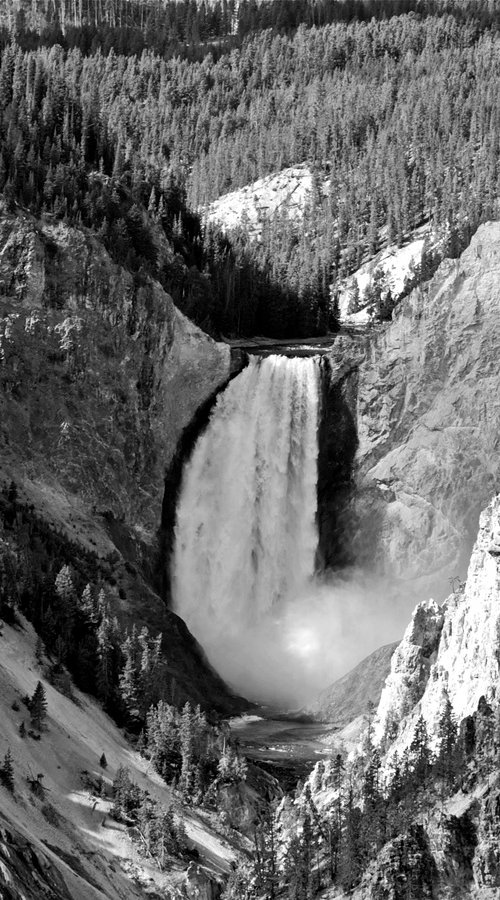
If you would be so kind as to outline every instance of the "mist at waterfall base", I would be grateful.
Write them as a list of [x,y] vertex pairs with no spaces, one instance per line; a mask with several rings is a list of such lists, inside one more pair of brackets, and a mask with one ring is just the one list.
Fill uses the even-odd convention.
[[257,622],[205,620],[201,631],[195,633],[207,652],[208,658],[225,681],[246,698],[282,709],[297,709],[315,698],[319,692],[345,673],[375,649],[401,637],[408,620],[408,611],[395,609],[394,600],[389,598],[383,581],[374,584],[373,579],[361,571],[353,571],[342,578],[332,578],[328,581],[313,581],[300,595],[286,600],[278,611],[266,615]]
[[172,572],[174,607],[202,645],[211,663],[228,684],[247,698],[283,706],[300,705],[378,646],[399,636],[404,623],[395,635],[394,604],[386,590],[358,572],[324,583],[314,577],[317,544],[317,475],[320,360],[271,356],[265,359],[254,358],[219,397],[206,430],[201,436],[185,469],[178,506]]

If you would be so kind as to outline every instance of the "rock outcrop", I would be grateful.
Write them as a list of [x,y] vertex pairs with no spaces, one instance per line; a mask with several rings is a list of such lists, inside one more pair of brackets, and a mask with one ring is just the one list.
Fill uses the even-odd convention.
[[390,752],[403,751],[411,741],[417,716],[423,715],[431,740],[435,743],[438,724],[445,698],[449,697],[457,723],[475,712],[482,697],[490,704],[498,703],[500,672],[500,583],[499,558],[500,496],[496,496],[481,516],[479,535],[472,554],[466,584],[451,595],[441,609],[434,603],[420,604],[408,629],[392,660],[391,671],[381,696],[375,728],[377,740],[391,742],[399,730]]
[[500,888],[500,793],[498,786],[488,791],[487,795],[482,800],[480,809],[478,833],[478,844],[473,864],[474,879],[479,888],[485,891],[491,889],[493,897]]
[[385,845],[372,866],[368,870],[359,889],[356,893],[356,900],[399,900],[403,897],[407,900],[431,900],[435,896],[434,885],[436,880],[437,872],[424,830],[420,826],[415,826],[406,834],[399,836]]
[[[278,173],[259,179],[251,184],[221,196],[207,207],[204,213],[208,221],[216,223],[226,231],[243,227],[251,240],[260,240],[265,223],[280,215],[297,221],[303,218],[305,210],[313,195],[315,188],[314,176],[305,164],[285,169]],[[317,184],[318,190],[324,194],[328,191],[328,180]]]
[[438,604],[431,600],[419,604],[405,633],[402,640],[392,655],[390,671],[381,694],[375,726],[375,738],[381,740],[383,736],[390,735],[403,719],[410,713],[421,698],[428,683],[430,668],[435,660],[443,626],[443,613]]
[[321,383],[320,414],[318,438],[318,471],[317,492],[318,514],[318,545],[316,565],[318,570],[341,568],[353,562],[349,539],[350,529],[349,512],[354,494],[355,486],[353,475],[353,466],[358,443],[355,423],[357,375],[356,368],[352,372],[333,369],[331,359],[325,355],[321,361]]
[[228,346],[216,343],[181,314],[159,284],[147,276],[134,275],[113,262],[101,244],[88,233],[59,223],[35,222],[31,217],[11,216],[0,215],[0,339],[2,392],[1,443],[3,458],[28,485],[31,480],[79,497],[95,513],[109,513],[148,540],[161,521],[164,473],[174,453],[180,435],[200,405],[229,377],[230,355]]
[[394,643],[379,648],[363,660],[349,672],[336,681],[322,692],[312,706],[305,711],[317,720],[331,722],[343,727],[353,721],[356,717],[366,714],[368,702],[378,705],[383,687],[390,670],[392,656],[398,644]]
[[[444,598],[449,577],[464,573],[477,528],[479,514],[500,483],[500,405],[498,401],[498,360],[500,356],[500,330],[498,326],[500,269],[500,223],[482,224],[459,260],[445,260],[432,280],[404,299],[394,312],[392,323],[376,332],[370,331],[364,339],[364,358],[358,363],[363,340],[357,335],[348,346],[348,336],[335,343],[331,355],[333,366],[351,356],[358,368],[356,422],[359,444],[355,461],[356,499],[350,503],[353,525],[353,553],[361,564],[376,559],[379,570],[406,583],[404,590],[423,597],[435,592]],[[413,592],[414,579],[420,580]]]
[[[179,702],[186,698],[228,710],[233,707],[222,682],[208,666],[201,650],[181,620],[167,609],[155,590],[160,582],[157,534],[161,524],[166,472],[183,432],[199,409],[231,375],[229,347],[215,342],[181,314],[158,282],[143,273],[134,274],[114,263],[102,245],[91,233],[49,220],[37,221],[27,214],[10,215],[0,209],[0,455],[2,460],[0,490],[15,482],[17,502],[56,533],[73,553],[92,554],[98,560],[99,576],[107,582],[114,609],[122,621],[148,625],[152,633],[162,632],[171,675],[180,687]],[[159,241],[159,261],[171,251]]]

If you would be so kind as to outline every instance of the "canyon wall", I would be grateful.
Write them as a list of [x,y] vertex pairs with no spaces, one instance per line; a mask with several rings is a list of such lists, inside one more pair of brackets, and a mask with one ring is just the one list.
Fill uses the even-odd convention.
[[[46,221],[36,223],[31,217],[0,215],[0,279],[2,378],[1,446],[3,459],[27,479],[48,483],[78,497],[96,513],[110,513],[148,539],[160,523],[164,473],[174,453],[180,435],[201,404],[228,378],[230,365],[228,346],[216,343],[181,314],[158,282],[141,273],[134,275],[113,262],[101,244],[88,233]],[[168,254],[168,247],[159,246],[159,256]]]
[[392,741],[391,752],[401,753],[411,742],[417,718],[422,714],[432,741],[436,741],[438,726],[446,698],[450,701],[458,723],[475,712],[482,697],[490,704],[498,704],[498,687],[500,675],[500,496],[496,496],[481,516],[479,532],[471,557],[466,583],[455,590],[441,608],[431,601],[418,606],[402,641],[393,656],[390,673],[381,696],[375,727],[375,735],[379,741]]
[[388,326],[362,334],[339,336],[330,354],[333,372],[350,362],[357,370],[355,413],[358,443],[353,473],[356,488],[343,512],[351,522],[351,551],[357,562],[376,565],[379,571],[402,584],[416,581],[418,594],[424,598],[436,589],[442,597],[449,591],[448,578],[464,573],[477,528],[479,513],[500,483],[500,401],[498,397],[498,360],[500,356],[500,329],[498,325],[500,289],[500,223],[482,224],[459,260],[444,260],[435,277],[401,302]]
[[[39,222],[26,214],[10,215],[0,208],[0,489],[5,492],[12,481],[16,484],[16,501],[58,535],[70,555],[91,554],[97,558],[100,576],[106,582],[114,610],[125,623],[147,624],[154,635],[161,630],[172,676],[179,686],[178,701],[189,698],[216,706],[232,705],[222,681],[210,670],[200,649],[179,617],[168,611],[157,593],[161,566],[157,536],[161,521],[166,472],[182,434],[197,411],[230,376],[230,348],[214,341],[183,316],[159,283],[141,272],[134,274],[114,263],[100,242],[83,229],[71,228],[48,217]],[[172,251],[159,234],[157,251],[160,264]]]

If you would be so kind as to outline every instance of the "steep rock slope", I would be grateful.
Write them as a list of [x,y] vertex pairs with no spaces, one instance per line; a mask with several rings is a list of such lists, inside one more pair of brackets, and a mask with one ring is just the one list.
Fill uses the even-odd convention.
[[[500,223],[482,225],[459,260],[445,260],[432,280],[416,290],[398,306],[390,325],[366,336],[362,360],[359,336],[348,345],[348,336],[334,345],[332,356],[333,367],[350,354],[358,368],[356,415],[359,444],[355,462],[356,496],[350,507],[355,556],[361,563],[377,560],[379,568],[392,578],[398,577],[407,583],[420,578],[417,590],[421,597],[436,589],[444,596],[448,577],[463,573],[477,527],[479,513],[500,482],[500,403],[498,399],[498,361],[500,353],[500,330],[498,326],[500,267]],[[411,597],[409,586],[400,592]]]
[[378,704],[383,687],[390,669],[392,655],[398,645],[393,643],[378,649],[364,659],[353,669],[323,691],[312,706],[307,711],[316,719],[335,723],[343,726],[352,721],[358,716],[366,713],[368,703]]
[[54,483],[83,499],[98,512],[108,511],[146,537],[159,526],[164,471],[172,457],[180,434],[201,404],[229,377],[229,348],[212,340],[184,317],[158,283],[143,275],[134,275],[113,263],[101,244],[89,234],[58,223],[38,222],[27,216],[12,216],[0,214],[0,279],[2,378],[2,457],[28,479],[34,472],[38,482]]
[[[126,827],[110,817],[111,785],[119,766],[126,766],[131,778],[163,808],[168,808],[172,801],[171,791],[146,760],[133,750],[107,715],[88,697],[75,690],[73,700],[62,695],[46,682],[35,656],[36,636],[25,622],[20,629],[3,625],[0,640],[0,710],[2,722],[0,733],[0,760],[10,747],[14,769],[14,795],[0,784],[0,896],[8,900],[132,900],[142,897],[166,897],[166,890],[183,887],[189,900],[211,898],[210,885],[230,870],[235,853],[196,812],[182,812],[174,800],[175,813],[183,818],[190,847],[197,850],[199,867],[193,864],[190,871],[207,885],[203,892],[185,873],[189,862],[172,859],[169,872],[162,872],[138,852],[128,835]],[[44,685],[47,699],[47,722],[39,741],[29,734],[29,713],[21,698],[32,695],[39,678]],[[44,796],[30,787],[30,781],[43,783]],[[107,769],[98,766],[101,753],[106,755]],[[27,736],[21,737],[18,727],[25,721]],[[95,787],[100,777],[104,779],[101,793]]]
[[[481,516],[478,536],[472,553],[466,583],[457,587],[441,608],[433,600],[418,605],[408,629],[392,657],[391,672],[385,684],[371,734],[381,751],[383,799],[390,811],[391,796],[398,810],[407,810],[366,867],[357,887],[344,893],[340,886],[332,886],[320,894],[326,900],[396,900],[403,897],[413,900],[497,900],[500,888],[500,782],[498,768],[498,729],[500,666],[500,496],[496,496]],[[442,775],[436,759],[426,778],[421,771],[405,787],[400,774],[409,749],[410,771],[419,751],[414,741],[418,719],[422,716],[427,726],[428,744],[434,753],[441,751],[438,725],[448,699],[460,734],[454,750],[455,774]],[[307,787],[318,809],[335,810],[339,795],[330,761],[318,764],[309,779]],[[368,734],[367,728],[347,763],[358,776],[364,753],[365,777],[374,758],[367,754]],[[363,792],[358,781],[358,803]],[[376,830],[376,817],[369,824]]]
[[[168,611],[153,589],[153,571],[159,557],[156,536],[161,520],[165,473],[182,433],[198,408],[230,377],[230,349],[212,340],[181,315],[159,284],[143,274],[134,275],[113,262],[101,244],[89,233],[48,219],[38,222],[26,214],[12,215],[0,209],[0,489],[5,492],[12,480],[17,486],[17,503],[62,536],[71,552],[97,556],[100,577],[106,581],[113,610],[123,621],[149,625],[151,633],[162,632],[172,676],[181,687],[180,702],[189,696],[196,702],[234,708],[222,682],[208,666],[201,650],[180,619]],[[160,262],[170,251],[160,243],[157,249]]]
[[380,740],[394,738],[394,727],[398,732],[390,750],[401,752],[411,741],[417,716],[422,715],[426,722],[429,734],[434,741],[446,696],[450,700],[457,723],[476,711],[481,697],[489,703],[498,703],[500,671],[500,496],[496,496],[481,516],[479,534],[471,558],[466,584],[449,597],[441,610],[432,602],[418,606],[412,622],[393,658],[391,670],[380,699],[375,732]]
[[[422,263],[422,254],[426,238],[430,239],[431,234],[429,226],[422,226],[411,234],[409,242],[399,248],[396,244],[386,246],[354,272],[352,276],[344,279],[338,284],[340,313],[343,320],[360,324],[370,320],[366,294],[373,282],[374,272],[383,273],[383,290],[390,290],[392,298],[396,300],[401,296],[405,288],[405,283]],[[357,302],[353,302],[353,291],[358,294]],[[357,310],[352,308],[357,305]]]

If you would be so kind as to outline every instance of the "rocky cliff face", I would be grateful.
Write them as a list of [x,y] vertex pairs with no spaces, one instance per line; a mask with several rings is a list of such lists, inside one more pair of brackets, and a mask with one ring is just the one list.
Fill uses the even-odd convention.
[[29,217],[0,216],[0,279],[2,378],[2,454],[27,477],[53,484],[78,497],[97,513],[107,512],[148,538],[159,526],[164,472],[173,455],[179,437],[199,406],[229,377],[229,348],[213,341],[181,315],[158,283],[115,265],[100,243],[88,234],[60,224],[37,223]]
[[[0,489],[15,480],[19,502],[83,552],[97,554],[101,576],[108,580],[117,613],[125,620],[148,624],[152,633],[162,632],[173,675],[180,684],[190,684],[192,699],[217,705],[225,693],[223,684],[207,667],[202,654],[181,620],[168,611],[152,588],[154,566],[158,564],[157,533],[161,523],[165,475],[183,431],[199,408],[230,375],[230,349],[212,340],[181,315],[160,285],[146,275],[133,275],[113,262],[101,244],[90,233],[46,220],[38,222],[28,215],[10,215],[0,209],[0,453],[2,461]],[[157,249],[160,260],[170,252],[160,241]]]
[[436,658],[443,626],[443,613],[438,604],[431,600],[419,604],[403,637],[392,656],[390,673],[387,678],[381,694],[374,731],[376,739],[381,740],[385,736],[390,736],[404,718],[412,711],[424,693],[429,677],[430,668]]
[[[441,607],[432,600],[418,605],[403,638],[392,657],[391,670],[384,687],[371,734],[381,750],[383,798],[390,823],[391,795],[399,810],[408,810],[399,820],[396,832],[387,831],[385,841],[364,871],[360,884],[349,894],[355,900],[397,900],[404,898],[446,900],[498,900],[500,883],[500,791],[497,736],[499,707],[500,661],[500,495],[494,498],[480,517],[480,526],[465,584],[460,584]],[[420,716],[426,723],[430,749],[437,754],[440,749],[438,724],[448,699],[459,730],[455,776],[448,781],[434,764],[427,777],[417,774],[405,789],[395,775],[408,758],[412,767],[415,751],[411,746]],[[318,808],[333,810],[338,802],[338,790],[329,765],[318,763],[306,786]],[[359,774],[361,757],[353,753],[347,763]],[[321,894],[326,898],[347,896],[332,888]],[[371,765],[374,756],[365,756],[363,765]],[[370,835],[376,820],[368,817]],[[365,815],[373,816],[365,804]],[[362,743],[366,751],[366,730]],[[412,805],[413,794],[419,799]]]
[[498,376],[500,333],[498,326],[498,286],[500,278],[500,223],[482,225],[459,260],[445,261],[434,278],[403,301],[395,311],[393,322],[376,333],[335,342],[331,357],[334,366],[349,359],[358,368],[356,422],[359,443],[355,463],[356,497],[349,507],[356,523],[353,551],[360,563],[376,559],[380,570],[407,583],[419,579],[420,597],[437,588],[444,597],[448,578],[464,572],[477,527],[479,513],[500,482]]
[[321,388],[318,442],[318,472],[317,491],[318,513],[318,547],[316,564],[318,570],[339,568],[351,564],[353,560],[349,541],[350,527],[349,513],[355,488],[353,473],[353,465],[358,443],[355,424],[357,375],[356,369],[349,371],[334,368],[330,357],[324,356],[321,362]]
[[445,697],[449,697],[457,723],[476,711],[482,696],[490,703],[498,703],[498,689],[500,674],[500,496],[496,496],[481,516],[479,535],[472,554],[466,584],[449,597],[441,610],[434,602],[420,604],[408,629],[392,660],[391,671],[381,696],[375,729],[378,739],[390,741],[397,735],[390,752],[402,752],[411,741],[417,716],[424,716],[431,740],[435,739]]
[[398,645],[394,643],[380,648],[361,661],[357,666],[323,691],[312,706],[305,711],[310,714],[317,720],[330,722],[343,726],[351,722],[357,717],[366,714],[368,702],[378,705],[383,687],[390,669],[392,656]]

